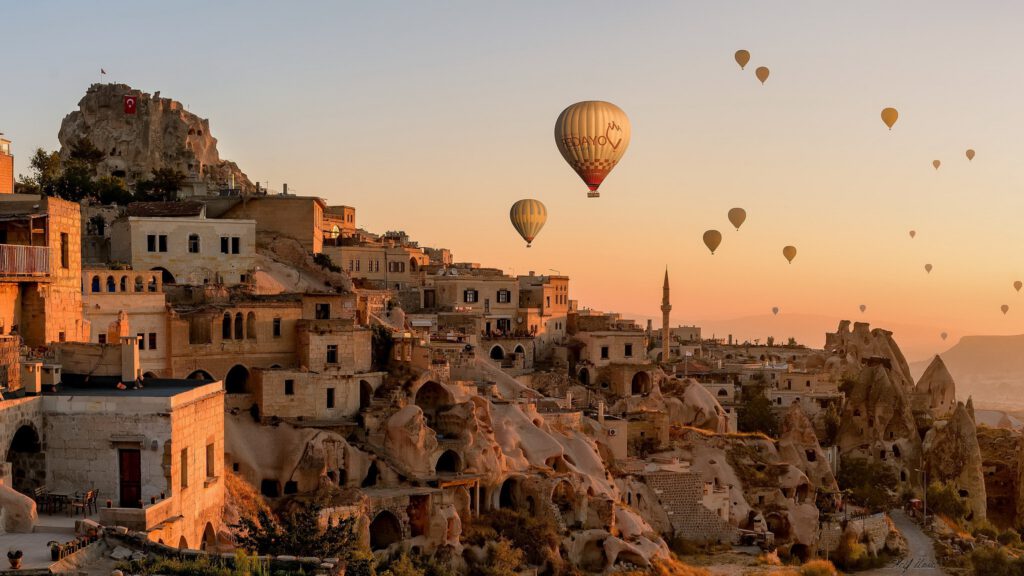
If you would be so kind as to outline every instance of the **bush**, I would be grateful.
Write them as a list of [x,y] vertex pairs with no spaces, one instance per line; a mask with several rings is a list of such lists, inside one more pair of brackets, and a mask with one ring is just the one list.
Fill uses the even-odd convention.
[[978,576],[1019,576],[1024,573],[1024,563],[1021,559],[1013,558],[1002,548],[979,548],[970,554],[970,561],[974,574]]
[[[967,505],[958,493],[955,487],[950,484],[944,484],[936,481],[929,484],[927,491],[927,502],[930,510],[946,516],[955,521],[961,521],[966,515],[968,511]],[[993,530],[992,536],[994,539],[995,535]]]
[[560,566],[563,562],[558,552],[558,547],[561,540],[557,527],[548,515],[535,516],[506,509],[499,509],[473,520],[464,534],[464,538],[468,543],[479,546],[483,546],[499,538],[508,540],[512,546],[523,551],[527,562],[533,565],[542,565],[549,564],[553,567]]
[[800,576],[837,576],[838,573],[835,567],[830,561],[824,560],[813,560],[800,567]]
[[861,458],[851,458],[843,461],[837,480],[840,488],[844,490],[850,490],[850,499],[855,503],[873,510],[887,509],[892,505],[893,496],[890,489],[898,485],[897,475],[887,466]]
[[770,401],[761,390],[752,389],[749,395],[740,407],[737,421],[738,431],[747,433],[760,432],[770,437],[777,437],[779,430],[779,424],[773,407]]
[[1021,537],[1019,533],[1011,528],[999,534],[997,538],[997,541],[1004,546],[1019,547],[1022,543]]

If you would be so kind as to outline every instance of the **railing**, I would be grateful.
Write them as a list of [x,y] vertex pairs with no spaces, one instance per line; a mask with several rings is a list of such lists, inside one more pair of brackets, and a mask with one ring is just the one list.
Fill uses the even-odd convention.
[[48,247],[40,247],[4,244],[0,244],[0,276],[44,276],[50,273],[50,251]]

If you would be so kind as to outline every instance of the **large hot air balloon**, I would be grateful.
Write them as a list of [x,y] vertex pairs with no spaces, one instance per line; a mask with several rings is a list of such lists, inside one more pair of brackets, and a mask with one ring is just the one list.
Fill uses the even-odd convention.
[[948,338],[948,334],[946,332],[942,332],[939,336],[943,339],[941,340],[945,340]]
[[931,272],[933,268],[932,264],[929,263],[924,266],[924,267],[927,273],[929,273]]
[[935,160],[933,160],[932,164],[935,170],[938,170],[941,164],[941,161],[937,159]]
[[1004,303],[1001,307],[1001,310],[1004,315],[1008,313],[1009,309],[1009,306],[1005,304]]
[[911,230],[910,229],[909,234],[912,239],[915,238],[916,234],[916,232],[915,230]]
[[893,126],[896,122],[898,118],[898,111],[894,108],[888,107],[883,109],[881,113],[881,117],[883,121],[887,126],[891,130]]
[[782,252],[785,258],[791,263],[795,257],[797,253],[797,249],[793,246],[789,245],[784,247]]
[[703,235],[703,240],[705,244],[713,256],[717,247],[721,244],[722,236],[720,232],[716,230],[707,230]]
[[740,208],[733,208],[728,211],[728,219],[738,231],[744,222],[746,218],[746,213],[744,209]]
[[527,247],[530,247],[533,240],[537,235],[545,224],[547,217],[547,211],[545,205],[539,201],[534,199],[525,199],[517,201],[513,204],[510,210],[510,220],[517,231],[527,243]]
[[1016,280],[1013,284],[1014,289],[1019,293],[1024,285],[1020,280]]
[[740,65],[741,69],[744,69],[746,64],[750,61],[750,53],[746,50],[742,49],[737,51],[736,50],[734,57],[737,63]]
[[770,71],[767,67],[762,66],[755,69],[755,75],[760,82],[764,84],[769,77]]
[[866,305],[862,304],[859,307],[860,312],[863,313],[866,311]]
[[779,312],[779,307],[773,307],[772,310],[773,315],[777,315]]
[[583,101],[572,105],[563,110],[556,120],[554,134],[557,147],[565,160],[582,179],[590,190],[587,197],[599,197],[598,189],[602,182],[621,159],[630,143],[631,127],[628,117],[620,108],[613,104],[601,101]]
[[966,152],[966,156],[969,161],[972,161],[975,155],[975,151],[972,149],[967,149]]

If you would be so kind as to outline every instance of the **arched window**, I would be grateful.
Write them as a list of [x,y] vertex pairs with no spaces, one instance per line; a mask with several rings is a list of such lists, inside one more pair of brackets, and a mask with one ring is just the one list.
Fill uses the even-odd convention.
[[94,293],[100,292],[101,288],[101,282],[99,276],[93,276],[91,282],[91,291]]
[[230,340],[232,336],[232,318],[230,312],[225,312],[222,321],[222,340]]
[[148,286],[148,291],[151,292],[156,292],[157,290],[157,280],[156,276],[152,276],[150,279]]
[[198,234],[193,233],[189,235],[188,240],[188,253],[200,253],[200,238]]
[[244,339],[244,331],[243,316],[239,311],[235,316],[234,321],[234,337],[236,340],[240,340]]
[[113,276],[108,276],[106,280],[106,292],[116,292],[116,284]]
[[144,292],[144,279],[140,276],[136,276],[134,283],[134,292]]
[[127,292],[128,290],[127,276],[126,275],[120,277],[120,291],[123,292]]
[[251,311],[247,313],[246,320],[246,339],[256,339],[256,316],[254,312]]

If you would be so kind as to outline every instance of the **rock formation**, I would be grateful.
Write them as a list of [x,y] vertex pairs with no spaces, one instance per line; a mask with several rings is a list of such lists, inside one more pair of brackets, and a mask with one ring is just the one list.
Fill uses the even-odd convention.
[[29,533],[33,532],[37,517],[36,504],[32,499],[8,486],[0,478],[0,525],[5,533]]
[[924,441],[925,466],[928,473],[929,483],[936,481],[953,486],[967,505],[969,510],[967,519],[978,521],[986,519],[986,506],[987,500],[982,465],[982,456],[974,423],[963,403],[958,403],[948,420],[937,421],[934,427],[927,434]]
[[680,380],[671,379],[665,389],[675,391],[670,397],[666,392],[664,400],[672,424],[695,427],[714,432],[724,433],[728,431],[728,417],[715,396],[703,386],[693,379]]
[[[209,121],[186,110],[180,102],[161,97],[159,92],[151,95],[124,84],[92,84],[79,103],[79,109],[68,114],[62,121],[58,136],[62,157],[68,158],[73,144],[86,139],[106,155],[97,165],[97,175],[122,177],[130,186],[149,177],[156,169],[169,168],[185,174],[193,195],[215,194],[219,189],[232,187],[246,193],[254,192],[254,186],[235,163],[220,158],[217,148],[217,141],[210,132]],[[135,97],[135,110],[133,114],[126,113],[125,97]]]
[[826,363],[826,367],[839,379],[846,377],[856,377],[862,364],[869,360],[885,364],[891,372],[890,379],[909,393],[914,387],[913,380],[908,363],[892,336],[892,332],[880,329],[871,330],[868,323],[855,322],[851,330],[849,320],[840,321],[837,332],[826,334],[825,351],[833,355]]
[[956,392],[954,380],[940,357],[936,355],[917,383],[913,396],[913,406],[919,429],[926,429],[932,421],[949,417],[956,408]]
[[778,445],[779,456],[786,462],[799,468],[815,486],[820,493],[838,494],[838,486],[829,462],[819,443],[812,424],[798,403],[794,403],[788,410],[781,424],[781,433]]
[[1018,478],[1020,467],[1022,436],[1020,431],[1002,428],[990,428],[978,425],[976,432],[979,447],[981,452],[985,483],[985,492],[987,500],[988,519],[994,524],[1000,527],[1019,526],[1023,518],[1019,517],[1017,510],[1024,510],[1018,503],[1023,495],[1018,494],[1020,484]]

